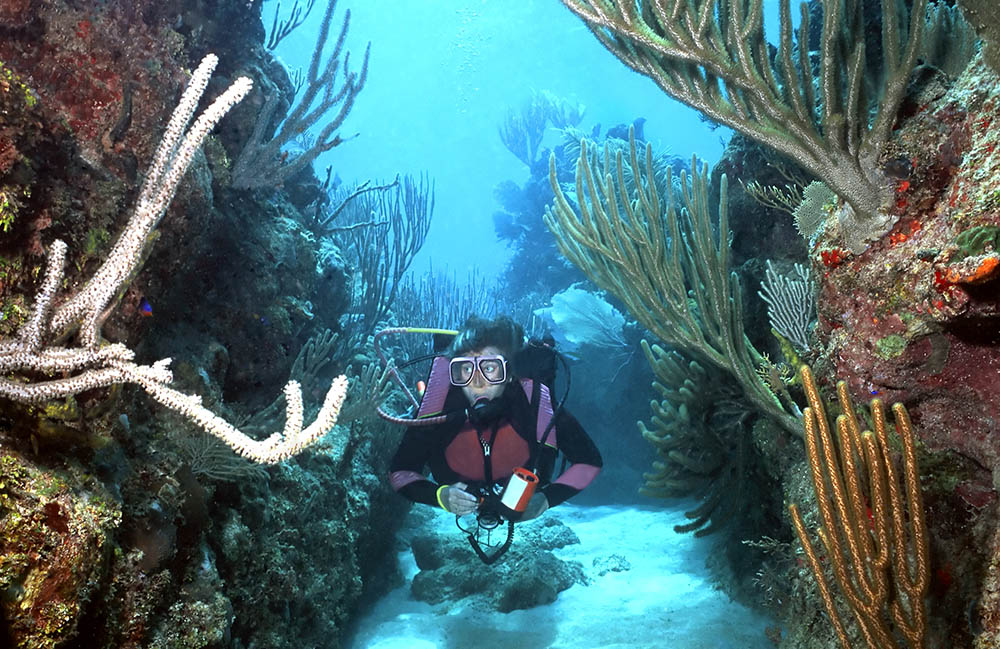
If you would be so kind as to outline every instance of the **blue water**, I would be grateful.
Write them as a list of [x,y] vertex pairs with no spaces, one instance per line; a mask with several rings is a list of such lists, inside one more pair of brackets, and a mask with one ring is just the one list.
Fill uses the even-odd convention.
[[[319,158],[314,166],[321,171],[329,165],[347,185],[392,179],[396,174],[428,174],[436,184],[436,206],[427,242],[410,270],[421,275],[431,262],[436,270],[445,268],[462,278],[474,270],[482,277],[496,277],[504,270],[510,252],[495,236],[492,215],[502,207],[493,196],[495,185],[509,180],[521,185],[530,177],[527,167],[505,148],[497,132],[507,110],[519,107],[535,91],[545,90],[571,103],[587,106],[579,128],[587,134],[599,123],[602,136],[611,127],[645,117],[644,135],[658,153],[669,152],[687,159],[693,154],[711,164],[718,160],[731,133],[725,128],[712,129],[696,112],[667,97],[652,81],[628,69],[602,46],[583,23],[557,0],[371,0],[348,3],[340,1],[332,24],[336,31],[350,6],[351,22],[348,42],[353,70],[359,67],[366,44],[371,41],[369,78],[340,134],[357,136]],[[414,601],[404,585],[363,616],[355,647],[467,646],[457,638],[515,627],[543,629],[544,639],[524,640],[524,646],[663,646],[664,639],[686,648],[719,647],[729,623],[746,635],[729,639],[743,647],[768,647],[763,629],[768,621],[726,601],[704,570],[702,550],[683,551],[684,542],[702,548],[691,535],[673,539],[672,523],[684,520],[679,510],[652,511],[648,518],[632,519],[643,512],[627,504],[608,508],[560,508],[553,516],[578,516],[572,522],[586,542],[566,556],[590,568],[595,556],[619,551],[636,565],[632,572],[595,579],[591,587],[573,587],[554,604],[509,616],[482,613],[467,619],[463,607],[444,612]],[[324,7],[316,6],[308,22],[282,43],[277,52],[288,67],[307,68]],[[650,540],[678,565],[648,564]],[[621,617],[623,605],[631,618],[624,625],[606,625],[607,617]],[[559,134],[551,129],[542,147],[561,143]],[[773,34],[777,2],[770,2],[769,34]],[[662,586],[672,580],[691,586],[676,592]],[[264,5],[265,24],[270,24],[275,2]],[[591,430],[600,446],[609,431]],[[615,588],[638,595],[630,599],[614,595]],[[579,644],[585,636],[595,644]]]
[[[369,79],[340,133],[360,135],[322,156],[315,165],[320,171],[330,164],[347,184],[425,171],[436,181],[436,207],[428,240],[412,268],[420,274],[432,258],[436,269],[446,266],[462,277],[474,268],[487,277],[501,271],[508,257],[504,244],[496,242],[491,215],[499,206],[492,195],[495,184],[508,179],[520,184],[529,177],[527,168],[503,146],[497,132],[507,108],[519,106],[534,90],[548,90],[564,99],[587,106],[580,128],[588,133],[596,123],[606,129],[645,116],[645,135],[657,151],[669,151],[686,158],[694,152],[710,162],[717,160],[729,135],[725,129],[711,130],[693,111],[666,97],[652,81],[629,70],[602,46],[581,21],[557,0],[371,0],[350,3],[339,1],[333,24],[338,29],[345,11],[350,7],[351,21],[348,43],[353,67],[360,65],[365,45],[371,40]],[[307,22],[279,45],[278,53],[287,66],[307,68],[324,6],[318,2]],[[269,27],[275,2],[264,5],[264,21]],[[559,142],[556,132],[549,132],[547,143]]]

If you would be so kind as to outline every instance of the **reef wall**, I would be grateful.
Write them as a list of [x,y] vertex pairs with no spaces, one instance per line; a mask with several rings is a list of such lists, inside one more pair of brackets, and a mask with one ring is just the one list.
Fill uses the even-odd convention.
[[[346,422],[306,456],[266,468],[246,463],[131,387],[115,386],[40,405],[0,402],[0,645],[14,647],[262,647],[337,646],[352,612],[381,569],[400,506],[379,479],[393,442],[357,421]],[[126,222],[165,125],[192,70],[209,51],[221,60],[205,95],[211,99],[241,73],[261,87],[289,89],[291,82],[264,46],[259,2],[45,2],[26,0],[0,6],[0,336],[12,337],[25,322],[43,275],[46,250],[56,238],[68,243],[65,288],[78,287],[101,264]],[[232,162],[251,133],[264,98],[256,92],[226,116],[196,157],[149,245],[150,252],[102,328],[104,337],[134,349],[139,359],[172,357],[176,385],[231,421],[242,422],[279,392],[300,349],[323,327],[334,328],[349,299],[347,267],[323,263],[303,212],[321,186],[309,171],[290,178],[280,187],[238,192],[229,185]],[[323,396],[306,393],[307,408]]]

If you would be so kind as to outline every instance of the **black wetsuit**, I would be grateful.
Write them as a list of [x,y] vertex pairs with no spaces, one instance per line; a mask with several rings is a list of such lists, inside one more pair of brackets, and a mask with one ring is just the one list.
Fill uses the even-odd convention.
[[[498,398],[501,414],[486,422],[472,423],[468,419],[437,425],[409,427],[390,465],[390,481],[395,489],[412,501],[438,506],[437,493],[439,486],[463,482],[475,487],[494,482],[505,484],[514,468],[528,466],[532,452],[536,452],[537,415],[520,383],[512,382]],[[546,445],[538,452],[537,469],[540,485],[538,491],[545,494],[551,508],[578,493],[592,481],[602,466],[601,456],[593,442],[573,416],[563,410],[556,417],[555,426]],[[453,387],[446,398],[444,412],[460,411],[468,405],[462,389]],[[560,476],[550,482],[556,458],[560,450],[571,465]],[[428,479],[422,472],[429,466],[434,480]],[[489,446],[489,465],[485,463],[485,445]],[[550,446],[554,439],[559,450]]]

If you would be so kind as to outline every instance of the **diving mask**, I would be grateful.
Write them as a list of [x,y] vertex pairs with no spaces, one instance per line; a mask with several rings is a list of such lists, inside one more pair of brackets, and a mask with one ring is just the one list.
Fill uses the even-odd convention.
[[452,385],[463,387],[471,383],[477,369],[485,381],[491,384],[503,384],[507,379],[507,360],[501,355],[489,355],[473,357],[456,357],[450,360],[450,381]]

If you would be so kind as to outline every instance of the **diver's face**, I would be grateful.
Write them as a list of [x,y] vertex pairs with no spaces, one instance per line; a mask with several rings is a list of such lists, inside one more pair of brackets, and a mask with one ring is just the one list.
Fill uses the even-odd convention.
[[[508,375],[503,383],[492,383],[486,380],[480,367],[476,367],[473,372],[471,381],[462,387],[463,392],[469,403],[473,404],[482,399],[495,399],[501,395],[510,379]],[[462,356],[475,358],[480,357],[502,356],[500,349],[494,346],[487,346],[481,349],[471,351]]]

